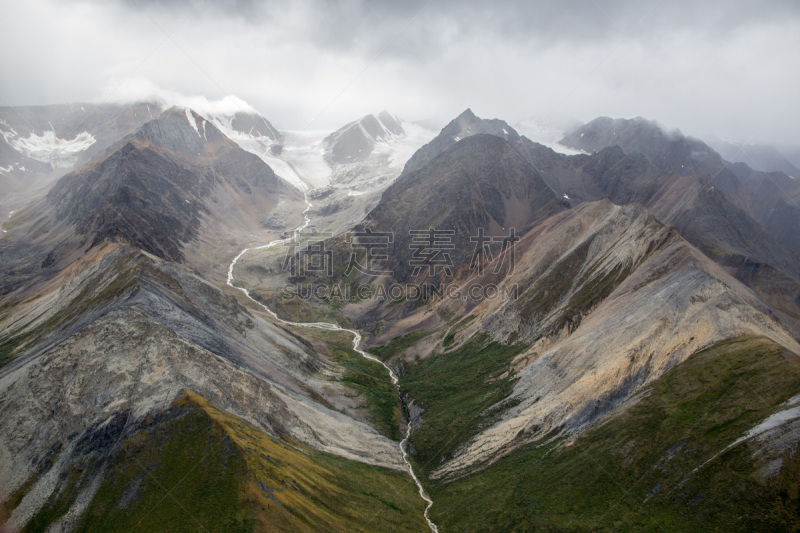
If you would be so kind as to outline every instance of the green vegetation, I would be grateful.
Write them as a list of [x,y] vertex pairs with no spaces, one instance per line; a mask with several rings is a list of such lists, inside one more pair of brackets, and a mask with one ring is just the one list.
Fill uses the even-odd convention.
[[582,267],[584,266],[592,240],[590,239],[583,243],[562,259],[557,266],[546,275],[540,278],[520,295],[520,301],[525,302],[520,314],[525,319],[531,323],[538,322],[548,315],[559,303],[564,296],[569,292]]
[[417,452],[415,460],[424,472],[429,472],[451,457],[459,445],[493,422],[503,409],[487,410],[512,393],[514,379],[506,375],[512,361],[523,349],[522,345],[505,346],[490,340],[485,333],[475,336],[463,345],[445,354],[436,354],[412,364],[406,366],[406,374],[400,378],[401,390],[412,397],[415,403],[424,409],[421,426],[411,437]]
[[293,294],[286,293],[282,290],[277,292],[265,290],[253,290],[249,293],[257,300],[263,303],[276,312],[281,319],[297,322],[320,322],[341,323],[335,312],[336,306],[329,302],[317,302],[315,298],[306,299]]
[[10,231],[26,221],[30,219],[30,210],[29,206],[17,211],[9,218],[2,225],[3,229]]
[[386,305],[386,310],[388,311],[392,309],[398,305],[405,302],[407,298],[404,294],[403,296],[396,298],[392,300],[387,304]]
[[455,336],[455,332],[452,331],[446,335],[443,340],[442,343],[444,347],[448,347],[452,345],[454,342]]
[[[254,426],[216,407],[194,393],[184,391],[168,410],[143,421],[115,447],[97,448],[72,464],[44,507],[27,525],[26,531],[44,531],[48,525],[62,517],[95,474],[105,465],[102,482],[76,530],[87,532],[143,531],[201,531],[218,532],[286,531],[427,531],[423,516],[424,503],[418,496],[413,481],[403,472],[368,465],[311,449],[287,439],[283,440],[267,435]],[[7,514],[21,498],[15,495],[3,511]]]
[[0,368],[14,359],[16,349],[20,346],[24,344],[27,338],[31,335],[24,333],[14,336],[6,336],[0,337]]
[[13,511],[17,508],[26,494],[33,486],[37,480],[36,474],[32,474],[22,485],[22,486],[12,493],[5,502],[0,503],[0,524],[5,524]]
[[396,390],[389,377],[388,370],[379,363],[365,358],[352,348],[352,334],[339,331],[329,331],[307,328],[298,328],[305,337],[312,339],[318,339],[324,342],[331,357],[346,370],[342,382],[363,396],[367,409],[371,416],[374,426],[384,435],[394,440],[401,440],[400,425],[402,417],[401,404]]
[[610,295],[631,273],[635,268],[631,265],[618,264],[609,272],[596,280],[589,279],[591,274],[585,276],[581,289],[572,296],[559,312],[559,316],[551,328],[553,333],[561,330],[566,324],[572,332],[579,326],[583,316]]
[[444,338],[442,343],[444,347],[448,347],[452,345],[455,339],[455,335],[464,328],[478,316],[476,315],[470,315],[458,321],[449,331]]
[[[722,451],[749,429],[774,412],[800,388],[800,366],[786,359],[780,346],[764,338],[750,338],[722,343],[698,353],[657,380],[635,405],[587,431],[568,447],[561,441],[531,443],[520,448],[485,469],[449,483],[435,482],[428,489],[435,502],[432,518],[446,531],[588,531],[733,531],[796,530],[800,524],[800,456],[785,454],[782,474],[772,478],[762,478],[754,451],[747,443]],[[714,457],[697,471],[692,471]]]
[[429,331],[420,330],[392,339],[387,345],[370,348],[369,351],[381,360],[385,361],[413,346],[423,338],[431,334]]

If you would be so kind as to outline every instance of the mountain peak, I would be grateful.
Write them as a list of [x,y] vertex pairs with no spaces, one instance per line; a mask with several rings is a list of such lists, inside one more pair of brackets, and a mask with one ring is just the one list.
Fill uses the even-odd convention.
[[487,134],[502,138],[512,143],[520,142],[521,138],[517,131],[505,122],[499,119],[482,119],[476,115],[468,108],[444,127],[439,135],[413,155],[406,164],[403,173],[408,173],[421,168],[425,166],[452,144],[460,141],[467,137],[478,134]]
[[641,152],[661,169],[683,175],[707,175],[720,171],[724,166],[724,162],[716,152],[700,140],[685,136],[678,130],[669,131],[657,122],[638,117],[631,119],[617,119],[606,117],[600,117],[566,135],[559,144],[591,153],[599,151],[608,146],[620,146],[626,153]]
[[395,138],[404,136],[405,132],[399,120],[385,109],[377,115],[369,114],[356,121],[347,124],[324,139],[324,143],[328,150],[326,157],[332,163],[344,164],[358,162],[371,154],[377,142],[385,142]]

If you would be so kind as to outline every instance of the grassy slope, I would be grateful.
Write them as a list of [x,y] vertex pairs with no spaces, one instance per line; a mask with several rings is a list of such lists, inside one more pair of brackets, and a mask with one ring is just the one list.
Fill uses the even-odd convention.
[[[424,531],[423,506],[411,479],[404,473],[351,461],[268,436],[253,426],[217,408],[193,393],[187,391],[168,411],[151,420],[123,442],[119,452],[108,463],[102,483],[85,516],[80,531],[377,531]],[[77,493],[81,477],[76,467],[65,482],[63,491],[55,496],[28,526],[27,531],[41,531],[49,523],[63,514]]]
[[352,334],[339,331],[331,331],[307,328],[296,328],[307,338],[320,340],[324,342],[330,355],[345,371],[341,381],[359,394],[371,416],[372,425],[384,435],[398,442],[401,438],[400,429],[402,414],[400,401],[395,389],[391,382],[388,371],[380,364],[365,358],[353,349]]
[[[501,409],[489,409],[512,393],[513,378],[498,378],[506,372],[513,358],[523,349],[518,345],[505,346],[489,341],[486,335],[477,335],[462,346],[442,354],[438,354],[405,366],[405,374],[400,378],[401,390],[412,397],[415,403],[423,408],[422,423],[411,439],[416,451],[414,459],[423,472],[429,472],[451,456],[458,446],[491,422],[499,414]],[[412,336],[398,342],[402,347],[416,339]]]
[[800,524],[800,460],[796,457],[784,456],[784,469],[778,477],[766,480],[758,475],[749,446],[744,443],[720,455],[693,475],[689,475],[692,470],[714,456],[800,390],[800,366],[787,360],[779,346],[765,339],[742,339],[724,343],[698,353],[654,383],[645,397],[624,412],[587,431],[570,446],[530,444],[520,448],[483,470],[447,484],[433,484],[429,490],[434,500],[433,519],[447,531],[601,530],[689,531],[795,530]]

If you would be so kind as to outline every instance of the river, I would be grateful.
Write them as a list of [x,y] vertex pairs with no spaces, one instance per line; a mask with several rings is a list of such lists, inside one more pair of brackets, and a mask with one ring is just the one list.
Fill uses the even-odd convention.
[[[289,321],[279,318],[274,311],[251,296],[248,289],[234,286],[233,271],[236,263],[244,254],[252,250],[265,249],[285,243],[289,239],[278,239],[264,245],[243,249],[233,260],[228,268],[227,283],[230,287],[240,290],[254,303],[262,308],[277,321],[290,326],[315,328],[319,329],[350,332],[353,336],[353,349],[365,358],[377,362],[386,368],[393,384],[399,393],[398,377],[390,367],[382,361],[361,349],[360,346],[362,338],[360,333],[354,330],[343,328],[336,324],[323,322],[316,322],[302,323]],[[432,532],[438,533],[438,526],[430,519],[429,512],[433,504],[432,500],[427,494],[415,473],[407,451],[407,444],[414,428],[409,420],[405,436],[398,444],[408,471],[417,486],[420,496],[426,503],[424,517]],[[311,220],[307,213],[314,206],[309,202],[307,193],[304,193],[307,206],[303,213],[304,219],[304,224],[296,229],[294,233],[298,233],[309,227]]]

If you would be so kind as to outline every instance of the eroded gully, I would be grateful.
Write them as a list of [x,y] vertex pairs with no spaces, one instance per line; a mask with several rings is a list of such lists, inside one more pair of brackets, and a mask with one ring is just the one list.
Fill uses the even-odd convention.
[[[344,331],[353,334],[353,349],[366,359],[377,362],[386,368],[389,373],[392,383],[397,390],[399,397],[399,390],[398,377],[390,367],[382,361],[359,348],[362,338],[358,331],[344,328],[332,323],[320,322],[314,322],[302,323],[289,321],[279,318],[274,311],[251,296],[248,289],[234,286],[233,271],[236,263],[244,254],[252,250],[265,249],[285,243],[289,239],[278,239],[264,245],[242,250],[233,260],[228,268],[227,283],[230,287],[240,290],[254,303],[262,308],[278,322],[292,326],[313,328],[334,331]],[[433,504],[432,500],[427,494],[415,473],[407,451],[407,446],[413,427],[409,420],[405,436],[398,444],[408,471],[417,486],[420,496],[426,503],[424,517],[432,532],[438,533],[438,528],[428,515]],[[306,193],[305,200],[307,206],[303,213],[305,223],[294,232],[300,232],[308,227],[311,221],[308,214],[312,206]]]

